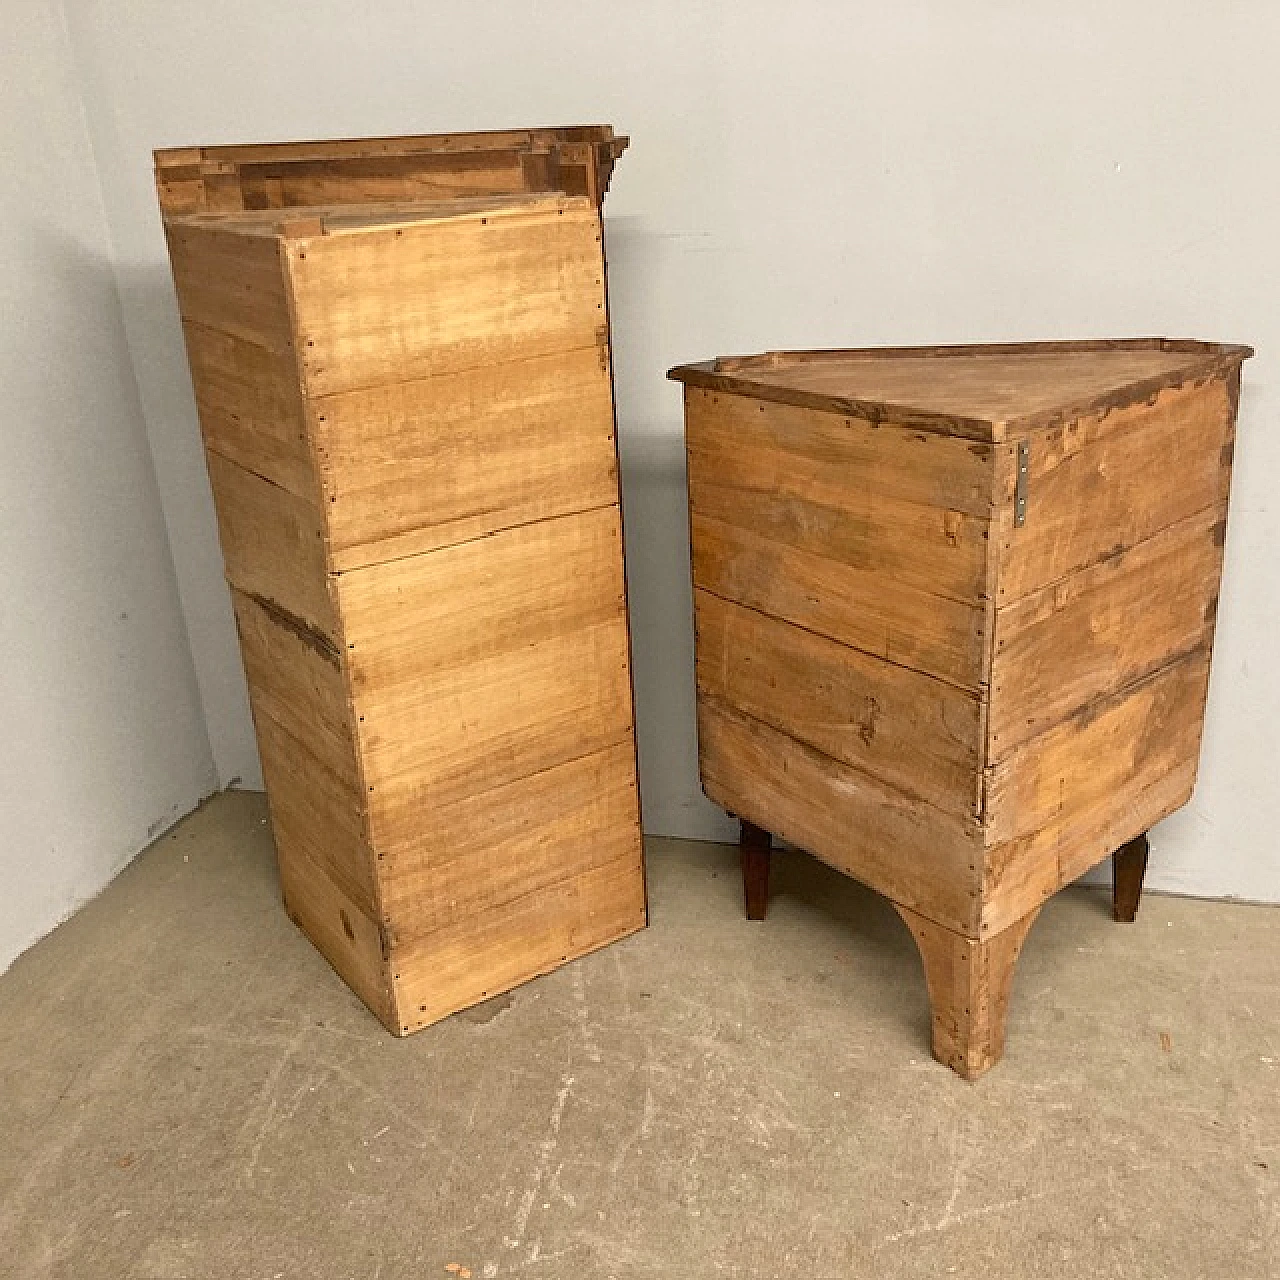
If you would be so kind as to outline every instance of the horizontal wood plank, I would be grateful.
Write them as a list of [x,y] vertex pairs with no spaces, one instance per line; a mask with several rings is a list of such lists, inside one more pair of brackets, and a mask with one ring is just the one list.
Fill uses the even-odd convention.
[[614,746],[484,792],[423,811],[418,829],[379,849],[383,910],[397,945],[458,924],[481,913],[628,856],[632,858],[636,877],[644,875],[633,740],[629,736]]
[[801,551],[751,531],[707,518],[694,511],[691,517],[693,579],[695,587],[784,620],[883,659],[940,678],[966,689],[978,690],[984,683],[986,607],[960,603],[913,588],[873,569],[859,569],[815,552]]
[[293,618],[234,588],[231,595],[255,714],[265,714],[296,740],[303,742],[346,792],[361,792],[348,698],[338,655],[325,640],[298,626]]
[[296,362],[292,350],[276,351],[189,321],[184,326],[187,350],[203,436],[207,448],[308,501],[316,501],[319,492],[307,437],[306,422]]
[[283,353],[294,346],[280,248],[274,239],[247,236],[209,223],[173,222],[165,225],[173,275],[183,319]]
[[313,745],[315,734],[298,739],[262,708],[270,701],[251,689],[258,746],[277,846],[302,849],[371,920],[379,917],[372,854],[365,837],[362,794],[354,777],[340,776],[323,761]]
[[593,347],[325,397],[312,405],[312,421],[334,568],[341,570],[468,540],[494,530],[618,502],[610,371],[599,347]]
[[[818,482],[809,464],[792,468],[786,455],[754,451],[743,442],[736,450],[689,448],[688,475],[691,509],[699,516],[745,530],[795,550],[813,552],[862,572],[877,573],[914,589],[968,603],[979,601],[986,587],[987,520],[962,513],[898,500],[870,490],[862,478],[845,467],[826,468],[827,476],[842,478],[844,482]],[[816,500],[823,487],[825,501]]]
[[305,206],[424,199],[520,191],[526,189],[522,152],[514,150],[481,150],[457,153],[444,152],[415,155],[381,155],[317,159],[269,160],[237,166],[246,208]]
[[1006,490],[995,536],[999,546],[998,605],[1009,603],[1227,500],[1234,438],[1234,398],[1225,379],[1220,378],[1163,390],[1146,402],[1029,434],[1026,523],[1018,528],[1013,521],[1012,466],[1005,466]]
[[[1208,681],[1209,655],[1205,649],[1180,659],[1122,692],[1088,705],[1066,721],[1045,732],[988,769],[986,785],[986,839],[991,847],[1036,833],[1052,842],[1078,815],[1109,807],[1121,810],[1128,804],[1128,793],[1198,760],[1202,717]],[[1124,838],[1139,834],[1139,827]]]
[[989,520],[993,510],[992,445],[887,425],[876,425],[865,419],[688,387],[685,392],[687,446],[715,463],[725,483],[733,480],[747,488],[772,482],[784,491],[829,508],[868,512],[873,500],[890,500]]
[[299,238],[286,244],[306,386],[313,396],[422,378],[479,366],[595,346],[608,348],[599,213],[585,200],[576,206],[554,211],[500,211],[431,222]]
[[926,675],[877,659],[841,644],[699,590],[695,592],[698,691],[902,791],[953,813],[974,817],[980,801],[979,773],[982,744],[981,704],[978,696]]
[[342,574],[337,578],[375,846],[390,846],[420,824],[423,806],[447,804],[606,748],[629,735],[632,725],[620,523],[616,507],[514,528],[465,544]]
[[994,763],[1022,743],[1096,698],[1113,692],[1211,641],[1217,604],[1226,513],[1223,505],[1201,512],[1112,557],[996,611],[994,661],[990,695],[989,762]]
[[773,832],[895,901],[957,932],[975,935],[980,917],[981,837],[976,821],[938,810],[704,695],[697,703],[702,783],[708,797],[734,814]]
[[285,842],[277,845],[282,893],[289,914],[344,981],[384,1025],[394,1032],[400,1030],[393,989],[383,951],[383,940],[379,925],[333,880],[324,867],[313,861],[302,847]]
[[338,625],[328,587],[326,559],[321,518],[317,505],[211,451],[205,454],[214,497],[227,581],[240,592],[270,603],[335,647],[338,642]]
[[645,927],[646,920],[644,886],[633,853],[495,907],[392,950],[393,978],[404,1034],[499,993]]

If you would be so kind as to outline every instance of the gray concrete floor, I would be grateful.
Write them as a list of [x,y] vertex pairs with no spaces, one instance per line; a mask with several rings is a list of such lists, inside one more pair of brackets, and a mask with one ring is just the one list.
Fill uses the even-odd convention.
[[27,954],[0,981],[0,1274],[11,1277],[362,1280],[463,1276],[596,1277],[1185,1277],[1245,1280],[1280,1276],[1280,910],[1149,896],[1135,927],[1111,924],[1105,894],[1073,889],[1045,909],[1021,958],[1004,1063],[971,1086],[929,1059],[924,984],[911,939],[886,902],[797,854],[781,857],[769,921],[744,922],[734,849],[663,840],[650,841],[651,929],[405,1041],[386,1035],[288,921],[279,905],[263,797],[243,792],[218,797],[139,858],[103,896]]

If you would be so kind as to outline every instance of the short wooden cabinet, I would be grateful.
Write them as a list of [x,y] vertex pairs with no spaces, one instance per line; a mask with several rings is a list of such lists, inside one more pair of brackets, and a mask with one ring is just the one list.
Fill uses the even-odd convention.
[[965,1076],[976,1076],[1000,1058],[1014,961],[1035,915],[1048,896],[1116,852],[1116,917],[1133,919],[1145,864],[1147,828],[1188,801],[1196,774],[1218,595],[1241,363],[1248,348],[1158,339],[991,347],[780,353],[680,367],[670,375],[685,383],[701,776],[706,794],[741,819],[749,915],[763,916],[771,832],[889,896],[911,929],[922,953],[933,1011],[933,1053]]
[[646,919],[600,206],[610,169],[626,141],[601,128],[166,151],[156,154],[157,180],[260,748],[286,906],[317,947],[390,1030],[404,1034],[642,927]]

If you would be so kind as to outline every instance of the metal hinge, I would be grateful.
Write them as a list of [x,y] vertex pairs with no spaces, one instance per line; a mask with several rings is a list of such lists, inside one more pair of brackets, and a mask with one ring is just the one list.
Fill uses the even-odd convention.
[[1025,524],[1029,465],[1029,446],[1027,441],[1019,441],[1017,447],[1017,467],[1015,487],[1014,505],[1015,527],[1021,527]]

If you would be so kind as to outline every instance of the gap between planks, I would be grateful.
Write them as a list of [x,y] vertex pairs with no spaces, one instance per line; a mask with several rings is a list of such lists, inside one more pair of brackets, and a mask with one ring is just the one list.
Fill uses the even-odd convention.
[[[620,508],[620,500],[585,507],[569,509],[542,516],[532,520],[520,521],[487,530],[474,536],[379,560],[370,560],[340,568],[330,568],[327,574],[328,578],[339,578],[345,575],[413,559],[445,550],[481,542],[497,535],[519,529],[530,528],[553,521],[572,518],[596,512]],[[457,518],[461,520],[485,514],[486,509]],[[378,542],[391,540],[380,539],[359,546],[375,546]],[[348,550],[360,550],[357,546]]]

